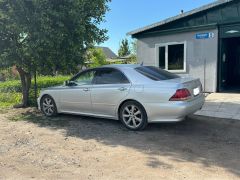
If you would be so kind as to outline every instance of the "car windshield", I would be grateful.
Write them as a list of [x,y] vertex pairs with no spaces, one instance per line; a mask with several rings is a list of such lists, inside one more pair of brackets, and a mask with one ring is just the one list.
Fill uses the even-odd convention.
[[143,66],[135,68],[136,71],[149,78],[156,81],[166,80],[173,79],[181,77],[177,75],[164,70],[156,67],[150,66]]

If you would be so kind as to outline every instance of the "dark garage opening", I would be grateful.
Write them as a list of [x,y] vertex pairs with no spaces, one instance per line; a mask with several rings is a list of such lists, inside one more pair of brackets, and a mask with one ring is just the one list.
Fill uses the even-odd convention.
[[235,37],[233,38],[228,38],[222,39],[222,53],[221,72],[221,87],[222,91],[240,92],[240,37]]

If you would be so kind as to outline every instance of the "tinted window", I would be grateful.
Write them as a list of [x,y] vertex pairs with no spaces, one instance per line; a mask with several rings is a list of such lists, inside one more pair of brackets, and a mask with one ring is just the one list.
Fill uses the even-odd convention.
[[118,70],[109,68],[110,69],[102,69],[97,72],[95,77],[94,79],[94,83],[97,84],[125,84],[130,82],[128,80],[123,73]]
[[94,77],[95,71],[91,70],[89,71],[87,71],[83,72],[76,76],[71,79],[72,82],[73,80],[76,84],[81,85],[87,85],[91,84]]
[[169,45],[168,48],[168,70],[180,70],[184,69],[184,44],[179,44],[177,45]]
[[141,66],[143,67],[139,67],[135,68],[135,70],[147,77],[153,80],[158,81],[163,80],[167,80],[172,79],[179,78],[179,76],[168,72],[159,68],[151,66]]

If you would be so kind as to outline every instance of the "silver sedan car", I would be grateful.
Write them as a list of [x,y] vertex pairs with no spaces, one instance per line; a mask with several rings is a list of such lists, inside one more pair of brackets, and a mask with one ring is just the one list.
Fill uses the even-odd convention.
[[204,102],[204,96],[202,92],[202,86],[199,79],[189,78],[183,78],[153,66],[131,65],[109,65],[85,70],[77,74],[61,86],[44,89],[40,94],[38,101],[39,109],[47,116],[53,116],[59,113],[64,113],[84,115],[119,120],[129,129],[134,130],[141,130],[145,128],[148,123],[161,122],[175,122],[183,120],[186,116],[199,110],[202,106]]

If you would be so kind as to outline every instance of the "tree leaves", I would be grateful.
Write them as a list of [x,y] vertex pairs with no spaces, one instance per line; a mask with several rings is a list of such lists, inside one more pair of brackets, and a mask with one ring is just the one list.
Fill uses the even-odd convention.
[[123,57],[129,55],[131,53],[129,45],[128,39],[123,39],[121,42],[120,47],[118,51],[118,53],[119,57]]
[[106,37],[107,29],[101,29],[97,26],[104,20],[104,16],[108,8],[107,3],[111,0],[50,0],[0,0],[0,65],[19,65],[28,72],[32,72],[35,68],[41,73],[55,73],[52,71],[67,71],[67,69],[76,67],[77,64],[83,64],[86,50],[93,44],[103,42],[108,38]]
[[37,71],[39,72],[37,73],[46,75],[49,74],[55,75],[59,71],[63,73],[75,73],[78,65],[84,63],[85,54],[88,48],[94,44],[103,42],[107,38],[105,29],[101,29],[97,26],[104,20],[104,15],[108,9],[107,3],[111,0],[0,0],[0,68],[16,65],[18,71],[20,75],[22,87],[23,99],[23,106],[28,105],[29,90],[31,83],[31,75]]

